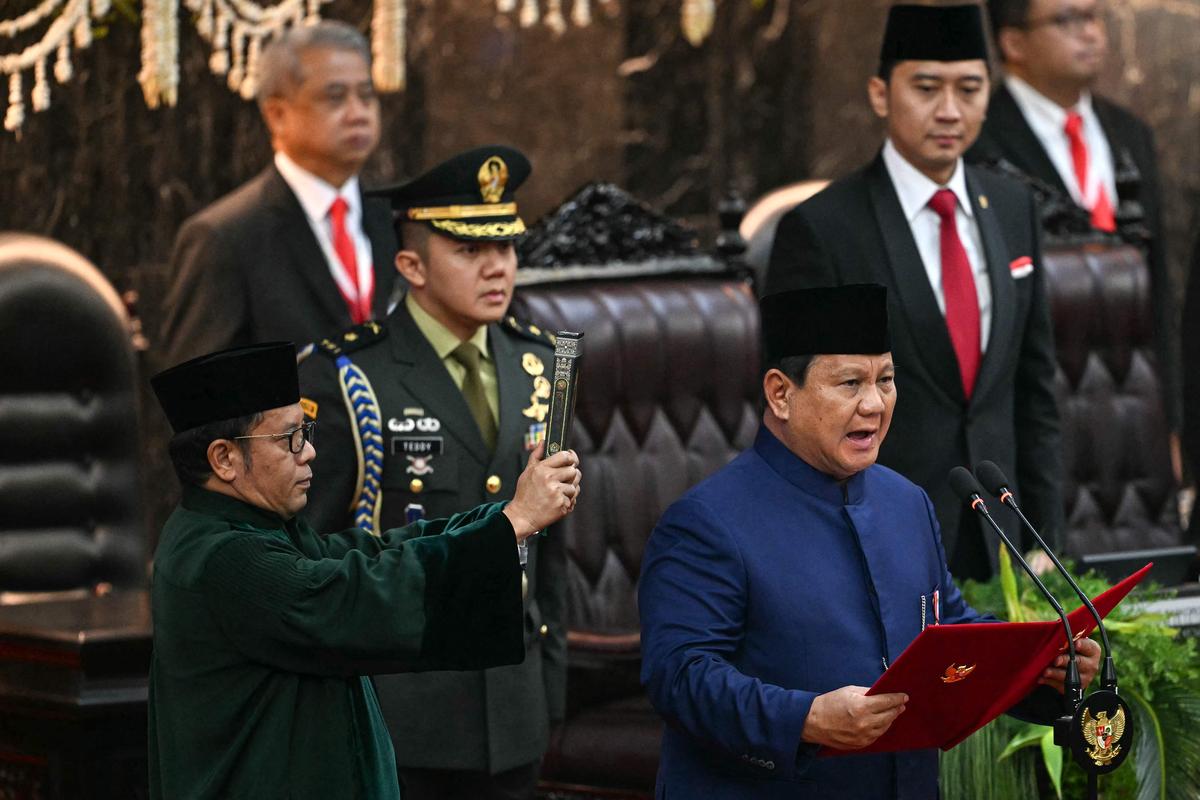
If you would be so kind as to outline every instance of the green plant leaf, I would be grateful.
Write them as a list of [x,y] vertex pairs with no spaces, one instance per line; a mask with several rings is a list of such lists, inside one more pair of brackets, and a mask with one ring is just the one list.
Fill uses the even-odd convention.
[[1024,722],[1018,731],[1007,744],[997,759],[1004,760],[1023,748],[1032,746],[1038,743],[1046,730],[1045,726]]
[[1025,615],[1020,602],[1020,595],[1018,590],[1016,576],[1013,570],[1011,559],[1005,547],[1001,544],[999,551],[999,568],[1000,582],[1007,613],[1007,617],[1010,622],[1025,622]]
[[1195,687],[1168,686],[1159,688],[1154,705],[1161,735],[1164,794],[1167,800],[1194,800],[1200,796],[1200,744],[1194,734],[1200,726],[1200,695],[1195,694]]
[[1057,797],[1062,800],[1063,749],[1054,743],[1054,732],[1052,727],[1045,729],[1044,733],[1039,739],[1044,765],[1056,792]]
[[1133,757],[1134,768],[1138,778],[1138,789],[1137,800],[1166,800],[1166,788],[1164,779],[1165,767],[1165,753],[1163,745],[1161,728],[1155,708],[1139,692],[1126,688],[1121,691],[1125,698],[1130,701],[1136,727]]

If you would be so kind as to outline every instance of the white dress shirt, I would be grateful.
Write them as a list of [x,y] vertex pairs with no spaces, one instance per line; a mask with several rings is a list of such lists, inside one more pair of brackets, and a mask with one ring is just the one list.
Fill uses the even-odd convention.
[[[302,168],[282,152],[275,152],[275,165],[299,201],[312,230],[324,254],[330,273],[345,297],[357,299],[359,286],[366,292],[372,291],[374,281],[373,256],[370,242],[363,230],[362,221],[362,205],[357,176],[351,177],[342,187],[335,187]],[[329,212],[334,200],[340,196],[346,201],[345,227],[355,246],[358,286],[350,281],[334,248],[332,222]]]
[[979,305],[981,354],[986,352],[990,330],[991,312],[991,296],[990,281],[980,233],[966,186],[963,164],[961,157],[952,176],[945,186],[939,185],[919,171],[900,154],[889,138],[883,147],[883,160],[918,249],[929,281],[940,310],[945,315],[945,297],[942,285],[942,270],[940,236],[942,218],[927,205],[935,192],[943,188],[950,189],[957,198],[956,219],[957,231],[971,267]]
[[1043,95],[1026,82],[1016,76],[1006,76],[1006,85],[1025,119],[1034,133],[1076,203],[1089,210],[1094,206],[1101,185],[1105,188],[1111,207],[1115,210],[1118,203],[1112,150],[1094,110],[1090,93],[1084,92],[1073,110],[1081,116],[1083,137],[1088,151],[1087,187],[1079,187],[1071,154],[1069,139],[1065,131],[1068,110]]

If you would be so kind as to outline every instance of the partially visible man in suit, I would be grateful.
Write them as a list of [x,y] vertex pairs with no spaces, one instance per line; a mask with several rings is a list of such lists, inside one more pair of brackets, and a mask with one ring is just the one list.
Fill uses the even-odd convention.
[[995,161],[1003,159],[1065,195],[1089,213],[1094,228],[1117,233],[1120,202],[1135,198],[1120,196],[1116,175],[1135,166],[1140,178],[1136,199],[1143,208],[1155,325],[1155,346],[1163,385],[1165,410],[1172,435],[1172,451],[1178,477],[1178,435],[1181,425],[1179,354],[1176,333],[1177,308],[1170,287],[1161,214],[1162,203],[1154,139],[1149,127],[1128,110],[1091,92],[1108,52],[1104,10],[1101,0],[989,0],[988,5],[997,52],[1007,75],[991,98],[981,136],[967,156],[969,161]]
[[879,283],[888,287],[897,378],[904,395],[878,460],[924,488],[933,501],[953,573],[960,578],[985,578],[993,572],[996,549],[947,485],[949,469],[991,458],[1016,477],[1022,504],[1052,544],[1062,522],[1060,432],[1054,392],[1055,361],[1047,297],[1042,273],[1038,220],[1032,195],[1018,183],[963,166],[961,154],[978,136],[988,96],[986,45],[979,6],[897,6],[890,9],[878,75],[869,79],[868,92],[873,111],[887,122],[887,139],[880,155],[862,170],[840,180],[781,218],[768,267],[766,293],[828,285]]
[[186,221],[175,242],[161,338],[164,362],[176,363],[202,353],[267,340],[309,342],[372,318],[383,318],[393,285],[395,244],[385,203],[364,200],[357,175],[381,137],[379,105],[371,78],[369,46],[363,36],[345,23],[327,21],[291,29],[264,49],[259,65],[258,103],[275,151],[274,161],[263,173]]
[[[388,529],[397,522],[456,513],[485,501],[507,501],[525,462],[539,454],[545,434],[553,365],[553,337],[508,315],[517,265],[514,241],[525,229],[513,194],[532,170],[525,156],[510,147],[489,146],[459,154],[405,185],[379,190],[391,200],[401,247],[394,264],[407,281],[408,293],[383,323],[370,322],[321,341],[300,366],[303,406],[321,424],[325,467],[313,465],[319,481],[306,513],[316,527],[354,524],[370,530]],[[522,664],[480,671],[377,676],[376,687],[396,753],[405,800],[532,800],[551,723],[565,714],[565,545],[553,531],[529,548],[525,587],[526,657]]]
[[[1182,444],[1194,474],[1200,471],[1200,236],[1197,237],[1193,246],[1181,321],[1183,379],[1182,384],[1184,414]],[[1200,508],[1193,507],[1187,538],[1190,543],[1200,545]],[[1200,567],[1198,563],[1193,566],[1192,575]]]

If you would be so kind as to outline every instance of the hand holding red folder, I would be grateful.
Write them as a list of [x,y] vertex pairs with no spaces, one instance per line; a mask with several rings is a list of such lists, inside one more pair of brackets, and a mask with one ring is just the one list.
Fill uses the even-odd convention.
[[[972,623],[926,627],[866,694],[870,696],[900,692],[910,696],[905,708],[888,730],[867,747],[851,750],[823,748],[820,755],[899,751],[937,747],[947,751],[1029,694],[1037,686],[1040,675],[1066,645],[1066,638],[1059,620],[1022,623]],[[1094,607],[1105,618],[1148,573],[1151,563],[1095,598]],[[1094,619],[1082,605],[1067,616],[1075,638],[1086,636],[1094,627]]]

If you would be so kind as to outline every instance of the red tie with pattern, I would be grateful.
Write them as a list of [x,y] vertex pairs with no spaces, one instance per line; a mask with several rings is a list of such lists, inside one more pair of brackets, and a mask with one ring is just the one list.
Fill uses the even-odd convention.
[[972,394],[981,359],[980,314],[975,283],[970,263],[957,231],[955,214],[957,202],[955,194],[950,189],[938,189],[927,205],[940,217],[940,242],[942,286],[945,302],[946,323],[957,359],[965,396],[969,400]]
[[1082,133],[1083,119],[1076,111],[1068,111],[1065,126],[1065,132],[1068,137],[1076,180],[1085,203],[1091,202],[1090,209],[1092,226],[1107,232],[1113,232],[1116,228],[1113,208],[1105,187],[1102,183],[1098,186],[1094,202],[1088,196],[1089,153]]
[[373,285],[369,285],[365,288],[359,284],[356,251],[355,245],[346,228],[345,219],[348,208],[346,200],[339,196],[332,203],[329,212],[332,225],[332,235],[333,246],[349,283],[356,290],[352,296],[343,291],[342,294],[348,308],[352,321],[356,324],[360,324],[370,319],[373,295]]

